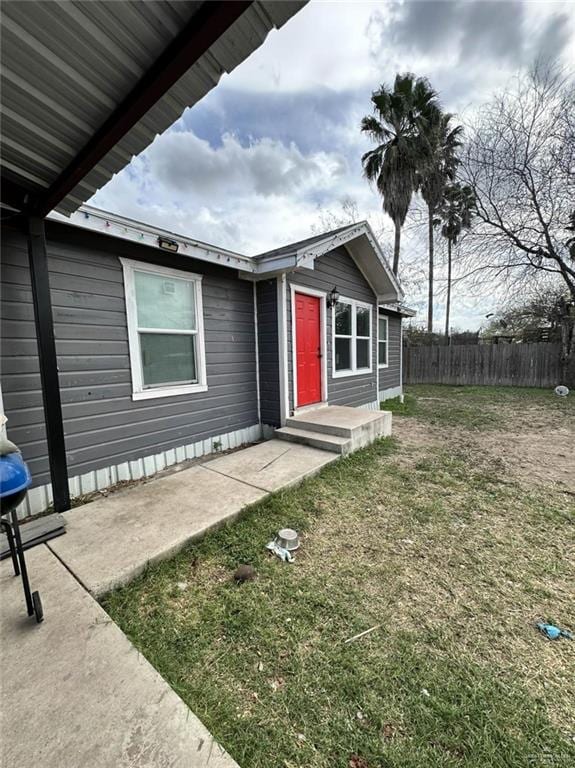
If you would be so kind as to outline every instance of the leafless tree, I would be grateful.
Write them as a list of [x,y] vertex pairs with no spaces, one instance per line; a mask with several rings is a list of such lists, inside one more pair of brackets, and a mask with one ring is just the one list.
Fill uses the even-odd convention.
[[570,360],[575,358],[575,261],[570,241],[575,205],[575,83],[573,78],[548,65],[537,64],[527,75],[519,76],[512,87],[497,96],[479,112],[476,122],[470,129],[461,173],[464,182],[472,186],[476,197],[476,225],[466,241],[466,276],[503,280],[516,292],[544,275],[550,282],[566,286],[568,298],[559,309],[563,328],[562,345],[565,374]]
[[318,221],[312,224],[311,230],[313,235],[320,234],[345,226],[360,222],[361,218],[357,202],[353,197],[345,196],[339,202],[339,208],[335,210],[332,208],[323,208],[318,205]]
[[312,224],[311,231],[314,236],[345,226],[357,223],[367,218],[387,260],[390,264],[393,257],[393,247],[389,241],[389,237],[380,218],[362,216],[357,201],[349,195],[339,201],[337,208],[325,208],[317,206],[318,220]]

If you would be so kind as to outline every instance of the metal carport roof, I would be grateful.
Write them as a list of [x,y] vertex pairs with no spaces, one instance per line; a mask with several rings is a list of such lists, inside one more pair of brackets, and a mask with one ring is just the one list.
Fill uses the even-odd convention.
[[[1,93],[2,111],[2,172],[5,202],[13,188],[45,202],[39,207],[42,214],[52,209],[68,214],[75,210],[167,128],[218,83],[222,73],[231,71],[261,45],[271,29],[280,27],[305,3],[264,0],[253,2],[200,2],[196,0],[104,1],[4,0],[1,5],[2,53]],[[134,97],[139,96],[140,116],[134,124]],[[172,84],[168,78],[179,71],[180,75]]]
[[52,210],[70,215],[156,137],[215,86],[224,72],[230,72],[260,46],[272,28],[281,26],[306,3],[283,0],[121,0],[3,0],[0,6],[1,38],[1,204],[20,213],[7,215],[27,231],[31,283],[54,505],[56,512],[70,508],[66,451],[48,271],[48,262],[44,219]]

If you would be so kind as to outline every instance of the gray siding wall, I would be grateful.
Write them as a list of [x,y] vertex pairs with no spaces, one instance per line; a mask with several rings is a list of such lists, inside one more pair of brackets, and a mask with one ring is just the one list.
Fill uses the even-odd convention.
[[372,304],[373,308],[372,325],[373,338],[372,349],[372,373],[333,378],[332,351],[333,340],[332,329],[332,310],[327,308],[326,313],[327,335],[327,361],[328,401],[330,405],[342,405],[357,406],[377,401],[376,334],[376,296],[366,280],[345,248],[341,247],[315,260],[315,270],[301,269],[287,276],[288,356],[288,382],[290,410],[294,408],[293,375],[293,339],[291,309],[291,292],[290,285],[294,284],[329,292],[336,285],[341,296]]
[[[231,270],[90,233],[51,223],[47,229],[50,278],[69,470],[71,476],[152,454],[200,440],[251,426],[258,423],[255,359],[255,333],[252,283],[238,279]],[[118,256],[154,262],[203,274],[203,296],[208,392],[134,403],[132,395],[122,268]],[[26,242],[24,235],[9,230],[3,238],[1,326],[2,350],[2,388],[10,438],[21,447],[37,486],[49,482],[49,474]]]
[[258,320],[258,340],[261,423],[273,426],[280,426],[280,401],[278,327],[277,282],[275,278],[256,283],[257,308]]
[[399,387],[401,382],[400,371],[400,338],[401,318],[396,315],[381,312],[382,316],[385,315],[388,317],[388,355],[389,367],[379,369],[379,392],[391,388]]

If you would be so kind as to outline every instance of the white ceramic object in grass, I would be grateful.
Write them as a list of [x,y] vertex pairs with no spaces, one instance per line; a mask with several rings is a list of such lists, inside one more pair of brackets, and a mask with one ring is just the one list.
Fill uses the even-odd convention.
[[279,530],[276,540],[277,544],[281,547],[289,551],[294,551],[298,549],[299,545],[299,537],[297,531],[287,528]]

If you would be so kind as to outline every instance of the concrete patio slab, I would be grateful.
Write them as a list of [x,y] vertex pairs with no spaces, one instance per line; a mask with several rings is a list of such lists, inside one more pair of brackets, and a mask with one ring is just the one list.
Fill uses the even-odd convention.
[[3,656],[1,686],[2,704],[0,708],[1,733],[0,764],[9,768],[167,768],[238,768],[236,762],[222,750],[199,720],[146,660],[141,656],[93,598],[85,591],[44,544],[28,552],[27,559],[34,588],[40,589],[45,611],[45,622],[40,625],[26,618],[21,581],[13,577],[10,560],[0,563],[0,638]]
[[210,461],[204,465],[205,469],[224,476],[238,480],[269,492],[297,484],[305,478],[317,473],[322,467],[338,459],[338,455],[300,444],[292,444],[274,439]]
[[[208,531],[235,518],[244,507],[266,496],[265,491],[209,470],[203,465],[183,470],[130,489],[124,490],[64,513],[67,523],[67,534],[48,543],[49,547],[93,595],[98,596],[130,580],[143,571],[147,564],[168,557]],[[246,451],[241,451],[234,455],[239,456]]]

